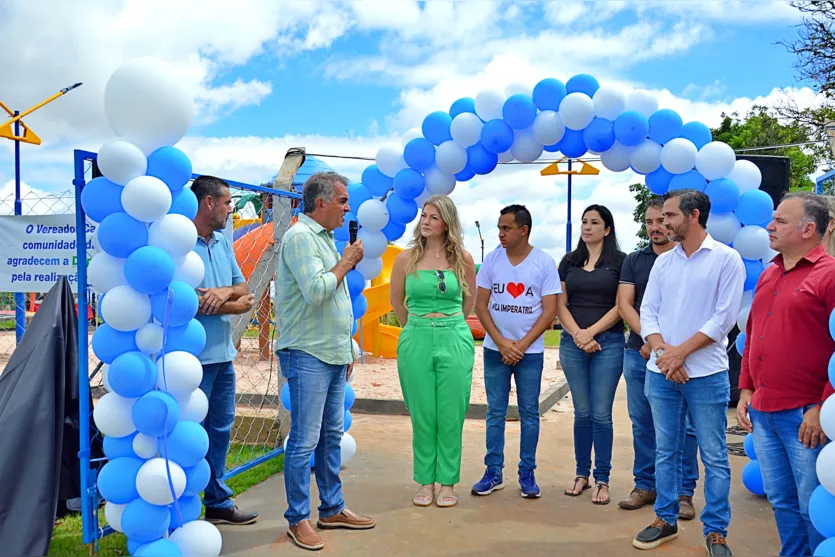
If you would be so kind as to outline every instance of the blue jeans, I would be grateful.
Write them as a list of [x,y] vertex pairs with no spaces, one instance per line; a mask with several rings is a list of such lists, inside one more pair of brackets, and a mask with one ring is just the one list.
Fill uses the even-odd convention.
[[484,376],[488,407],[486,418],[486,448],[485,465],[489,468],[502,469],[504,464],[505,426],[509,400],[511,376],[514,377],[517,393],[517,403],[521,425],[520,454],[519,471],[533,471],[536,467],[536,453],[540,428],[539,401],[544,354],[540,353],[525,354],[522,360],[514,366],[503,364],[500,352],[485,348],[483,352],[484,358]]
[[209,446],[206,458],[211,469],[211,478],[204,492],[204,504],[206,508],[217,509],[228,509],[234,506],[232,499],[233,493],[224,480],[226,461],[235,415],[235,398],[236,378],[233,361],[203,365],[203,377],[199,388],[204,392],[208,400],[208,413],[202,424],[208,435]]
[[704,377],[692,378],[683,384],[672,382],[662,374],[649,371],[647,375],[645,393],[650,403],[656,432],[656,481],[657,497],[655,505],[656,515],[672,526],[677,524],[679,509],[678,492],[681,482],[681,461],[688,413],[692,416],[705,473],[704,489],[706,505],[701,514],[704,535],[716,533],[726,536],[731,517],[729,497],[731,481],[731,474],[727,451],[726,436],[728,403],[730,398],[729,376],[727,370]]
[[760,412],[749,406],[749,415],[753,426],[754,446],[763,476],[763,484],[774,513],[782,545],[781,556],[801,556],[812,555],[817,547],[824,539],[811,523],[809,516],[809,501],[812,493],[819,484],[816,472],[816,459],[822,447],[814,449],[804,447],[798,438],[799,429],[806,411],[814,405],[801,408],[775,412]]
[[569,385],[574,405],[574,444],[577,476],[588,477],[591,469],[592,446],[595,454],[594,478],[596,482],[608,484],[611,468],[613,436],[612,409],[616,390],[622,373],[625,341],[623,332],[604,332],[594,338],[603,350],[589,354],[576,346],[571,336],[564,332],[561,336],[559,355],[563,370]]
[[[627,386],[627,401],[629,415],[632,423],[634,458],[633,472],[635,480],[635,488],[651,492],[656,492],[655,466],[656,454],[656,439],[651,407],[645,393],[645,379],[647,374],[652,372],[647,370],[647,361],[636,349],[626,349],[624,355],[624,376]],[[682,481],[679,494],[692,497],[695,491],[699,473],[697,454],[698,444],[695,431],[690,414],[688,412],[687,423],[687,430],[682,457]]]
[[341,481],[339,475],[341,460],[341,440],[343,433],[344,405],[346,386],[346,365],[336,365],[328,364],[304,352],[296,350],[282,350],[278,352],[281,370],[289,385],[291,408],[291,425],[285,454],[284,475],[288,509],[284,516],[291,527],[310,518],[310,459],[315,450],[314,463],[314,472],[320,495],[319,518],[326,518],[340,513],[344,507]]

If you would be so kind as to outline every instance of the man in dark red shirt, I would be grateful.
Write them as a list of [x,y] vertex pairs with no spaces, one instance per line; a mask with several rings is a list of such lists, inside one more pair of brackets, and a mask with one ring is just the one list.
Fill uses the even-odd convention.
[[761,469],[765,491],[773,508],[782,545],[781,556],[811,555],[823,538],[812,525],[808,511],[809,498],[818,484],[815,465],[817,456],[826,440],[820,424],[821,403],[833,390],[828,381],[828,362],[835,348],[828,326],[829,317],[835,307],[835,259],[826,253],[821,243],[829,221],[828,207],[824,199],[810,194],[790,194],[780,203],[768,228],[771,248],[780,252],[759,279],[746,328],[746,337],[739,382],[740,400],[737,409],[738,421],[746,429],[753,432],[754,446]]

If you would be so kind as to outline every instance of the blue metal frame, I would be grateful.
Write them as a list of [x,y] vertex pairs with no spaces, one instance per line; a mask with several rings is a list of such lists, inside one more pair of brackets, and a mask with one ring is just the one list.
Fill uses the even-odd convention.
[[[21,292],[14,292],[15,312],[15,319],[16,343],[19,344],[25,332],[26,327],[25,310],[25,295]],[[21,185],[20,172],[20,140],[16,139],[14,151],[15,153],[15,191],[14,214],[18,216],[22,215]],[[14,131],[15,137],[20,137],[20,121],[19,119],[14,122]],[[20,112],[15,110],[14,117],[19,116]]]
[[820,195],[823,194],[823,187],[825,182],[830,181],[835,181],[835,170],[831,170],[816,179],[816,193]]

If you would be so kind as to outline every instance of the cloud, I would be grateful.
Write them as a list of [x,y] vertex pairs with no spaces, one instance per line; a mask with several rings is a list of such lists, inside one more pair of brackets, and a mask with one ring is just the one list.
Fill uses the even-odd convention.
[[[21,211],[23,215],[70,214],[75,213],[75,203],[74,192],[69,190],[57,192],[50,192],[32,187],[21,181]],[[0,189],[0,215],[15,215],[15,180],[8,180]]]

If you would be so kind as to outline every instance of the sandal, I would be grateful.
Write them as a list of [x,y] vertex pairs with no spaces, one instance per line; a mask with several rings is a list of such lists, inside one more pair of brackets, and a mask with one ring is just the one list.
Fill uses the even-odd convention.
[[611,501],[609,494],[609,485],[605,483],[601,482],[596,482],[595,486],[597,490],[597,496],[599,497],[601,489],[604,487],[607,489],[607,495],[604,501],[597,500],[596,502],[594,499],[594,495],[592,495],[592,500],[593,504],[598,505],[608,505]]
[[452,507],[456,505],[458,501],[458,497],[454,490],[453,486],[442,486],[439,493],[438,497],[436,500],[436,505],[441,508]]
[[[577,476],[574,481],[574,485],[572,490],[564,489],[564,495],[572,497],[577,497],[587,490],[591,488],[588,477]],[[580,492],[576,492],[577,486],[579,481],[584,481],[585,483]]]
[[434,498],[434,485],[425,485],[420,488],[416,494],[413,499],[413,504],[420,507],[427,507],[432,505]]

